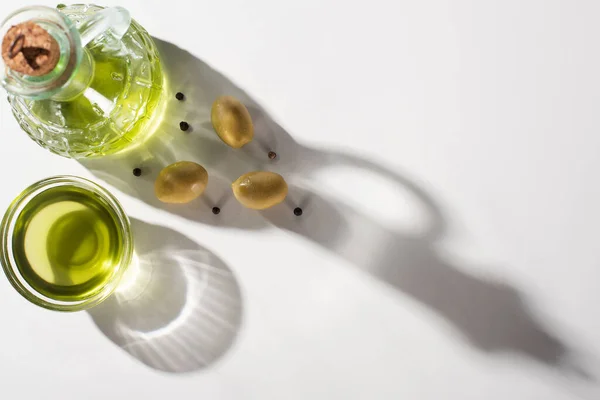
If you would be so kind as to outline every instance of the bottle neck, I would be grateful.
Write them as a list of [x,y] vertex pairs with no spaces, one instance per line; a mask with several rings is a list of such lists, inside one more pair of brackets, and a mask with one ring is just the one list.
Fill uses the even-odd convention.
[[30,7],[18,11],[4,21],[0,30],[0,34],[5,35],[11,27],[24,22],[33,22],[45,30],[58,44],[60,54],[55,67],[45,75],[37,76],[26,75],[15,71],[7,67],[5,63],[0,63],[0,75],[3,87],[13,95],[33,99],[44,99],[53,98],[65,100],[76,97],[89,83],[93,74],[93,63],[82,47],[79,33],[71,21],[65,16],[56,10],[46,7]]
[[50,98],[57,101],[68,101],[77,97],[87,89],[91,83],[94,73],[94,60],[86,49],[83,49],[81,59],[78,64],[73,70],[68,81],[55,92]]

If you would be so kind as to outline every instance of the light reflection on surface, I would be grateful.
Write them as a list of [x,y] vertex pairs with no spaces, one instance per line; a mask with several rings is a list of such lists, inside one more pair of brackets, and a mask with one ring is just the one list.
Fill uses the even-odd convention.
[[131,262],[124,274],[119,285],[115,291],[115,296],[122,300],[131,300],[140,295],[147,286],[151,277],[151,270],[141,268],[140,263],[140,259],[136,252],[134,251]]
[[182,235],[168,228],[148,224],[138,220],[132,220],[137,257],[115,294],[90,312],[95,323],[108,338],[138,360],[155,369],[170,372],[189,372],[209,366],[223,355],[233,343],[241,324],[242,309],[240,289],[232,273],[226,265],[211,252]]

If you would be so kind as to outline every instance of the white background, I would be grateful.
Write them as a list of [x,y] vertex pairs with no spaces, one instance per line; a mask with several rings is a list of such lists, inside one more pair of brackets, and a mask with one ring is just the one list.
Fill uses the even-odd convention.
[[[0,281],[0,397],[4,399],[347,399],[598,399],[600,379],[600,256],[597,243],[600,232],[600,119],[599,2],[591,0],[399,0],[107,1],[106,5],[121,4],[161,42],[172,90],[187,93],[184,104],[171,99],[162,129],[172,135],[167,160],[145,155],[140,162],[149,164],[185,158],[204,163],[211,175],[207,197],[186,209],[164,207],[147,196],[152,177],[134,181],[128,160],[110,166],[80,163],[55,156],[37,146],[20,131],[5,100],[0,103],[0,164],[3,180],[0,205],[4,209],[19,192],[34,181],[57,174],[76,174],[103,184],[117,196],[134,222],[137,235],[167,277],[153,276],[159,288],[133,311],[112,301],[92,313],[63,314],[40,309],[23,300],[4,279]],[[257,121],[257,137],[280,154],[280,161],[271,164],[257,142],[235,153],[224,147],[207,127],[207,105],[218,94],[234,94],[255,105],[265,121]],[[289,202],[265,214],[242,209],[227,194],[228,181],[257,167],[280,171],[290,184]],[[194,131],[185,135],[176,128],[181,118],[189,121]],[[13,1],[2,3],[3,14],[29,2]],[[214,217],[209,208],[223,196],[221,216]],[[304,204],[305,214],[297,219],[291,209]]]

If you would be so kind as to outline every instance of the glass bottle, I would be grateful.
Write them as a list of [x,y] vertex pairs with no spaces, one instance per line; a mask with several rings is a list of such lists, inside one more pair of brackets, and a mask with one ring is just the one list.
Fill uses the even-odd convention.
[[[121,7],[105,8],[93,5],[59,5],[57,10],[47,7],[30,7],[19,10],[7,18],[0,29],[0,37],[4,37],[11,28],[25,22],[32,22],[46,31],[58,44],[59,56],[52,70],[41,76],[34,76],[13,70],[4,62],[0,62],[0,78],[5,89],[15,117],[25,132],[41,146],[59,155],[72,158],[96,157],[121,151],[130,148],[132,144],[141,142],[150,135],[162,116],[164,80],[158,52],[150,35]],[[13,42],[8,52],[17,52],[22,44]]]

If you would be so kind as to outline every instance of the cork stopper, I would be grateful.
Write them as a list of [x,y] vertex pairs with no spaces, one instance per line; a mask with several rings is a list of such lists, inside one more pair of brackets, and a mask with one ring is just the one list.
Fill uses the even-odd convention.
[[52,71],[57,64],[60,57],[60,49],[56,40],[44,29],[35,23],[28,21],[11,27],[5,35],[2,42],[2,57],[7,67],[17,72],[31,76],[42,76]]

